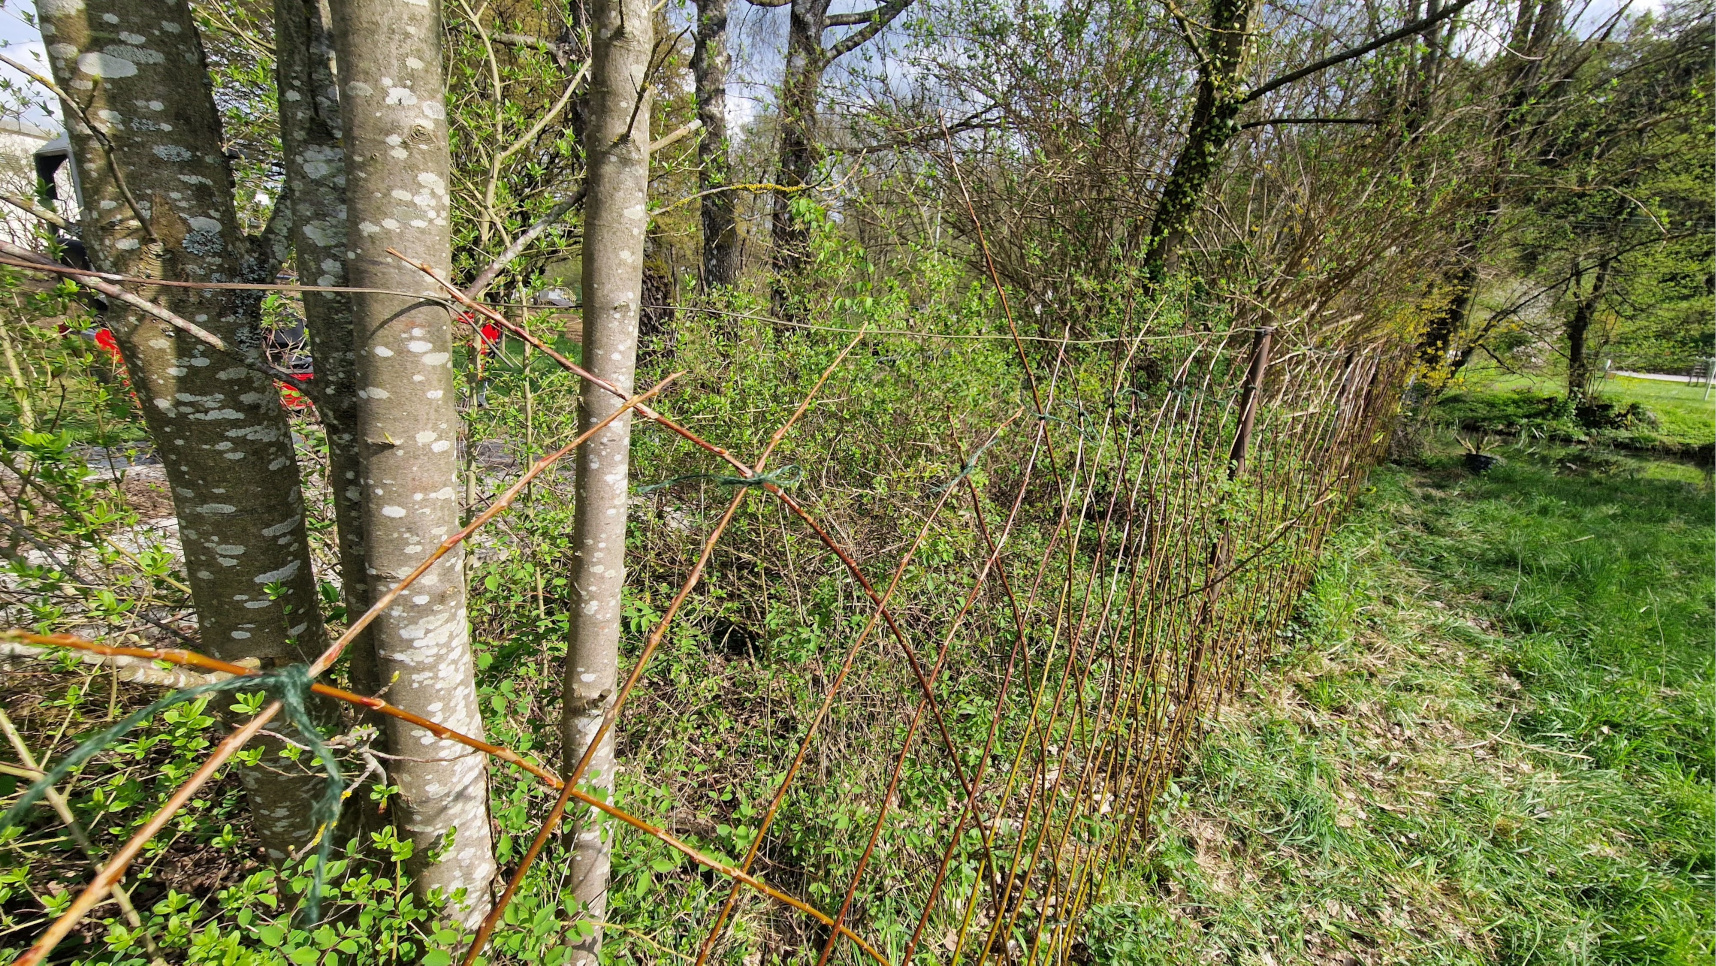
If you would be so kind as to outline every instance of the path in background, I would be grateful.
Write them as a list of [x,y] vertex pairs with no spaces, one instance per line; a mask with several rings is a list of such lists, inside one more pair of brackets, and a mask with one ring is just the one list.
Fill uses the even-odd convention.
[[1611,375],[1631,378],[1682,383],[1690,383],[1693,379],[1689,376],[1652,373],[1645,373],[1617,370],[1613,370]]
[[1151,862],[1124,900],[1094,910],[1088,961],[1102,963],[1709,963],[1712,955],[1712,604],[1710,491],[1699,472],[1673,462],[1631,461],[1619,472],[1592,476],[1571,450],[1551,464],[1505,448],[1506,464],[1481,479],[1463,472],[1450,453],[1420,468],[1379,470],[1363,509],[1344,527],[1309,599],[1300,640],[1213,729],[1191,769],[1169,792]]

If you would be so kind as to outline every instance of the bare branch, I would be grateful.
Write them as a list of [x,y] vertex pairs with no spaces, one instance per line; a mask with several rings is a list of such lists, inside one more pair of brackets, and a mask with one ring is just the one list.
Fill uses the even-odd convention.
[[506,249],[479,272],[469,287],[464,290],[465,297],[474,300],[487,290],[498,275],[532,243],[550,228],[557,224],[574,208],[582,204],[585,196],[585,188],[581,186],[573,195],[563,200],[516,238]]
[[295,376],[267,362],[260,352],[248,353],[231,346],[219,337],[198,325],[179,316],[166,308],[102,279],[99,273],[67,268],[44,260],[40,255],[0,239],[0,253],[10,257],[9,265],[50,271],[75,278],[78,283],[137,309],[174,327],[233,359],[274,379],[294,384]]
[[48,224],[65,231],[75,233],[78,229],[73,224],[57,214],[49,211],[33,201],[6,195],[0,195],[0,201],[13,206],[39,219]]
[[693,119],[662,138],[652,143],[649,149],[651,156],[688,136],[702,129],[704,123],[699,119]]
[[1266,126],[1296,124],[1304,124],[1319,125],[1323,124],[1346,125],[1373,125],[1381,123],[1377,120],[1366,118],[1330,118],[1308,117],[1283,117],[1250,122],[1240,125],[1239,130],[1244,130]]
[[845,36],[828,49],[825,56],[828,62],[836,60],[872,39],[910,6],[911,0],[891,0],[872,11],[867,25]]
[[1302,68],[1277,77],[1256,88],[1244,96],[1239,103],[1249,103],[1293,82],[1349,60],[1357,58],[1396,41],[1422,32],[1440,22],[1453,16],[1472,4],[1476,0],[1456,0],[1456,2],[1432,15],[1416,20],[1371,41],[1324,58]]

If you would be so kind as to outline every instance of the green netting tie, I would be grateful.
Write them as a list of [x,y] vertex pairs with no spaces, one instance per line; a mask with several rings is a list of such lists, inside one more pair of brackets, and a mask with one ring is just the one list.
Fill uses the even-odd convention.
[[646,495],[682,482],[701,480],[707,480],[723,486],[746,487],[756,487],[771,485],[784,489],[795,486],[804,481],[804,474],[796,465],[790,464],[776,470],[743,477],[723,474],[699,473],[678,476],[639,488],[635,491],[636,495]]
[[108,748],[145,720],[157,713],[212,693],[243,690],[266,690],[281,702],[283,710],[312,754],[321,760],[328,777],[326,788],[311,813],[319,841],[316,864],[305,904],[309,926],[320,921],[320,902],[333,843],[332,830],[338,818],[345,787],[344,777],[331,750],[326,746],[306,707],[312,683],[306,664],[294,664],[255,674],[238,676],[176,691],[121,719],[118,723],[81,742],[72,752],[23,792],[15,804],[0,818],[0,833],[14,826],[46,792],[78,766]]
[[1093,439],[1084,422],[1085,413],[1082,408],[1078,411],[1081,418],[1080,423],[1074,423],[1064,418],[1041,412],[1036,413],[1037,419],[1042,422],[1056,422],[1072,428],[1083,439],[1089,441]]
[[954,477],[945,483],[926,492],[926,496],[935,496],[953,487],[971,475],[975,470],[979,460],[990,447],[1000,440],[1001,433],[997,432],[977,449]]

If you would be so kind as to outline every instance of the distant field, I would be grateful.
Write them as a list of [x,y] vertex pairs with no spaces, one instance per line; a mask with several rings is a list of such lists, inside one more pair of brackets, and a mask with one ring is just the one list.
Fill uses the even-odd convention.
[[[1636,402],[1648,408],[1657,418],[1660,424],[1653,434],[1665,442],[1680,446],[1698,446],[1716,441],[1716,389],[1706,400],[1704,387],[1672,382],[1618,376],[1600,381],[1596,390],[1602,399],[1623,406]],[[1565,376],[1559,373],[1515,374],[1491,367],[1468,367],[1449,388],[1451,402],[1462,396],[1471,403],[1495,402],[1514,393],[1531,393],[1547,396],[1562,396],[1565,392]],[[1649,444],[1642,433],[1638,443]]]

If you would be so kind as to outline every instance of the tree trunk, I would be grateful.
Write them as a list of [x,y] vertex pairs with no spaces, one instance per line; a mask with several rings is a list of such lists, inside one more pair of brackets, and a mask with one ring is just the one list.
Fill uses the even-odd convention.
[[[591,6],[592,55],[589,126],[584,138],[588,184],[583,245],[583,359],[592,372],[628,394],[633,387],[642,286],[649,172],[650,104],[645,82],[653,42],[649,0],[594,0]],[[563,752],[568,772],[589,747],[615,694],[627,519],[630,413],[585,443],[577,453],[572,574],[574,601],[563,685]],[[571,891],[596,929],[575,947],[574,964],[598,963],[613,833],[590,808],[575,817]],[[622,400],[586,381],[580,393],[579,430],[586,431],[618,408]],[[595,751],[581,784],[602,794],[613,789],[613,730]]]
[[[329,0],[275,0],[275,34],[277,87],[286,190],[292,209],[292,244],[297,274],[302,285],[346,286],[346,181]],[[363,509],[351,299],[346,293],[305,292],[303,305],[315,366],[309,392],[326,429],[329,455],[329,485],[334,503],[344,600],[349,615],[365,612],[371,600],[364,561]],[[373,695],[380,687],[368,633],[350,646],[352,679],[359,691]]]
[[1575,309],[1567,324],[1568,348],[1568,398],[1580,403],[1589,397],[1593,373],[1587,351],[1589,330],[1605,292],[1610,265],[1610,261],[1604,260],[1596,267],[1590,291],[1576,298]]
[[[366,292],[352,296],[359,444],[362,453],[363,523],[368,578],[376,595],[398,582],[459,526],[456,441],[459,435],[452,365],[452,326],[437,287],[414,268],[387,253],[389,246],[446,274],[450,269],[448,142],[438,5],[390,0],[335,0],[332,6],[347,164],[347,269],[351,286],[420,294],[422,298]],[[495,867],[487,808],[486,758],[412,725],[389,719],[388,744],[401,757],[390,762],[390,780],[401,789],[396,813],[416,848],[408,865],[419,895],[446,897],[450,915],[471,924],[486,914]],[[467,734],[482,735],[466,613],[462,548],[451,551],[372,625],[376,664],[389,701]]]
[[[1456,339],[1468,322],[1481,278],[1481,259],[1487,238],[1501,216],[1514,157],[1520,153],[1518,141],[1541,131],[1542,116],[1527,114],[1538,93],[1538,79],[1553,43],[1560,34],[1562,14],[1561,0],[1519,0],[1512,38],[1502,63],[1501,111],[1489,136],[1493,147],[1492,164],[1487,176],[1485,206],[1458,238],[1452,252],[1454,265],[1444,280],[1449,299],[1429,321],[1419,345],[1420,364],[1432,372],[1447,365]],[[1456,359],[1469,358],[1470,353],[1462,349]]]
[[1455,247],[1456,268],[1443,281],[1446,300],[1430,318],[1419,343],[1420,364],[1428,371],[1439,371],[1448,365],[1449,356],[1459,336],[1465,329],[1475,302],[1481,275],[1481,255],[1483,244],[1500,210],[1482,212],[1479,218],[1466,232],[1466,240]]
[[[819,158],[817,139],[817,97],[827,61],[821,38],[827,27],[829,0],[794,0],[790,9],[788,45],[779,109],[779,136],[778,183],[790,189],[810,184]],[[792,213],[791,206],[799,192],[776,192],[772,212],[773,263],[777,275],[776,310],[784,309],[784,290],[779,287],[783,281],[797,275],[808,256],[808,228]]]
[[[135,276],[201,282],[222,282],[273,274],[273,263],[241,232],[203,49],[188,5],[115,0],[41,4],[40,22],[56,81],[74,102],[63,106],[82,179],[82,238],[95,269]],[[203,648],[224,660],[259,659],[265,667],[304,661],[324,644],[289,422],[269,377],[118,301],[110,301],[104,320],[117,340],[172,491]],[[270,856],[278,860],[310,839],[310,809],[322,786],[318,775],[274,757],[275,742],[260,763],[241,771],[260,837]],[[143,286],[136,291],[260,360],[258,293]]]
[[698,117],[703,124],[699,146],[700,190],[710,193],[700,198],[703,245],[702,284],[705,292],[735,285],[739,269],[739,241],[733,192],[722,190],[730,181],[731,151],[726,120],[726,89],[730,60],[726,39],[729,0],[697,0],[697,29],[691,64],[694,75]]
[[1148,284],[1158,283],[1176,270],[1181,246],[1212,178],[1220,166],[1228,143],[1238,131],[1236,120],[1242,105],[1241,70],[1259,0],[1215,0],[1211,7],[1205,45],[1208,62],[1200,67],[1198,90],[1185,145],[1175,161],[1153,216],[1145,259]]

